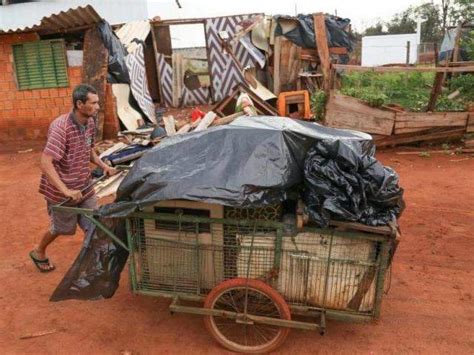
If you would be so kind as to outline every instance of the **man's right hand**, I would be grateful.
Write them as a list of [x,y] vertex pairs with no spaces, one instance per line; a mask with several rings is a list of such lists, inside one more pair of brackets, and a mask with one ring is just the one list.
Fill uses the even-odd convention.
[[71,199],[76,202],[81,200],[83,198],[82,194],[80,190],[69,190],[69,189],[64,192],[64,194],[65,196]]

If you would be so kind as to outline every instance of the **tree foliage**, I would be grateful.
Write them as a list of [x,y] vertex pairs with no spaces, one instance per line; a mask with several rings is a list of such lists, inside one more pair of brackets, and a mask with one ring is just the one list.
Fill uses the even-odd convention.
[[395,14],[388,22],[378,21],[375,25],[370,27],[365,30],[364,35],[399,34],[412,33],[416,32],[417,20],[421,20],[421,42],[435,42],[441,39],[447,27],[456,25],[460,19],[471,21],[474,19],[474,4],[473,0],[440,0],[438,1],[428,1],[418,6],[410,6],[405,11]]

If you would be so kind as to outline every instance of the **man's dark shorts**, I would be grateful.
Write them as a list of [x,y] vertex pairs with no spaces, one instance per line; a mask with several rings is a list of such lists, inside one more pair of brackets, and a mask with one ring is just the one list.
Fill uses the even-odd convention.
[[[82,215],[78,215],[73,213],[61,211],[53,211],[51,207],[55,205],[47,201],[47,207],[50,218],[50,231],[52,235],[74,235],[78,224],[85,234],[90,228],[91,222]],[[98,207],[97,204],[97,200],[96,196],[93,196],[73,207],[95,209]]]

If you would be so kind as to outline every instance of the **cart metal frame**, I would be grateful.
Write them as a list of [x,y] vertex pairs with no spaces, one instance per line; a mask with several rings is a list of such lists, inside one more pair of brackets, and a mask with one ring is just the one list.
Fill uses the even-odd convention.
[[[184,313],[208,316],[224,317],[228,319],[243,320],[242,316],[249,322],[255,322],[279,327],[312,330],[319,330],[322,335],[326,328],[326,319],[357,322],[368,322],[380,317],[381,306],[384,290],[385,276],[398,242],[398,233],[396,227],[369,227],[352,223],[345,225],[339,221],[337,228],[320,229],[314,228],[305,228],[304,232],[323,234],[329,237],[330,243],[326,271],[328,273],[332,262],[331,255],[332,242],[335,236],[359,240],[377,242],[379,246],[375,264],[376,272],[374,277],[375,291],[373,310],[367,313],[354,311],[331,309],[324,306],[328,285],[328,275],[327,273],[324,289],[324,300],[322,306],[302,305],[288,303],[292,315],[300,315],[309,317],[312,321],[300,321],[280,319],[249,314],[239,314],[235,312],[204,308],[196,306],[184,305],[180,301],[205,301],[206,294],[167,291],[140,287],[138,280],[140,270],[137,270],[137,238],[141,237],[134,232],[133,221],[151,220],[166,223],[177,223],[180,227],[182,223],[195,224],[217,224],[250,228],[270,228],[276,232],[276,236],[274,248],[274,267],[279,270],[282,254],[282,244],[283,238],[289,238],[285,235],[285,224],[279,222],[252,220],[216,219],[196,216],[161,213],[134,212],[125,218],[127,237],[127,243],[123,242],[95,216],[93,210],[55,205],[55,209],[83,215],[98,228],[108,235],[113,241],[129,252],[129,268],[131,289],[133,293],[148,296],[172,298],[169,308],[172,313]],[[249,269],[254,240],[254,235],[251,242],[249,261]],[[190,243],[185,243],[188,248]],[[348,231],[348,225],[352,230]]]

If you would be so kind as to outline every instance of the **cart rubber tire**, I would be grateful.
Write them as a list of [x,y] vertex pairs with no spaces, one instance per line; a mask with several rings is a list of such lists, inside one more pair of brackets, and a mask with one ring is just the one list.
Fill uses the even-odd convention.
[[[241,290],[248,287],[249,293],[254,293],[254,295],[264,296],[270,301],[269,305],[280,314],[276,318],[287,320],[291,320],[291,313],[288,305],[281,295],[274,288],[259,280],[240,278],[235,278],[223,282],[212,289],[205,299],[204,308],[209,309],[215,309],[217,301],[227,293],[234,290]],[[205,316],[204,321],[206,327],[213,337],[224,347],[232,351],[244,353],[265,353],[273,351],[283,344],[289,334],[290,328],[273,326],[268,326],[276,328],[274,331],[276,335],[269,342],[255,346],[250,346],[238,343],[227,338],[216,325],[215,318],[225,319],[221,317]]]

